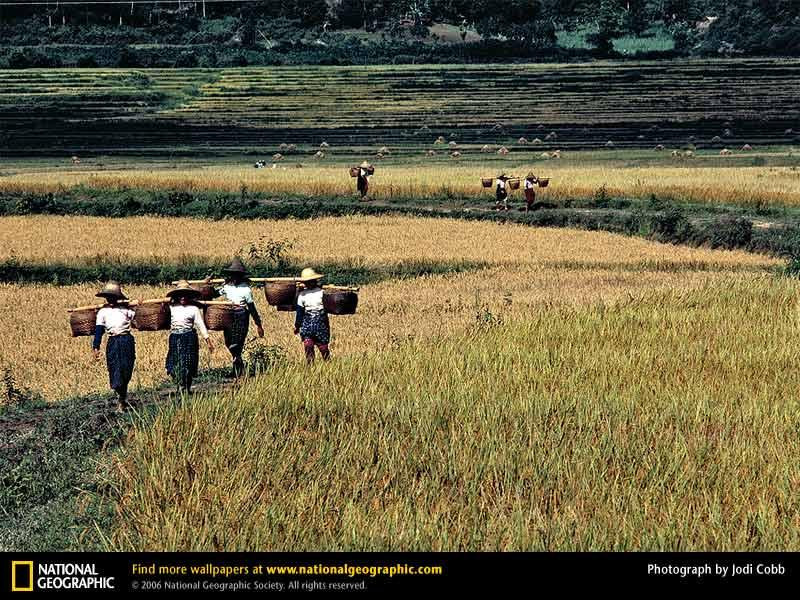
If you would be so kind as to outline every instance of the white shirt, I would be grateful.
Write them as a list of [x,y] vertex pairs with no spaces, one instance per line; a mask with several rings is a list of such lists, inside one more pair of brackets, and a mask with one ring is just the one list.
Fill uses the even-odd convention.
[[368,176],[368,172],[364,168],[360,168],[360,176],[362,177],[366,177]]
[[131,325],[134,317],[134,310],[123,307],[103,307],[98,311],[96,319],[96,325],[105,327],[106,333],[110,336],[115,336],[130,333],[131,329]]
[[499,187],[501,189],[505,189],[506,185],[506,181],[502,179],[497,179],[497,187]]
[[208,339],[209,335],[199,308],[195,305],[191,305],[170,304],[171,326],[172,333],[185,333],[191,331],[196,328],[203,339]]
[[298,295],[297,302],[298,306],[303,308],[308,312],[324,312],[323,295],[323,289],[319,288],[302,290]]
[[535,187],[534,181],[531,180],[526,178],[525,181],[525,189],[531,189]]
[[250,303],[254,302],[252,291],[248,283],[243,282],[236,285],[230,284],[226,284],[219,290],[229,301],[245,307]]

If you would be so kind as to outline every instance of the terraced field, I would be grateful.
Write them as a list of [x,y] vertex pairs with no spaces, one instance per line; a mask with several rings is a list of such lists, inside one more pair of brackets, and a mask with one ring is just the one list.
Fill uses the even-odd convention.
[[[538,65],[447,65],[372,67],[286,67],[213,70],[40,70],[0,71],[0,153],[20,155],[51,154],[55,152],[202,153],[276,148],[280,143],[294,143],[301,149],[326,142],[352,148],[380,143],[402,144],[410,153],[430,147],[439,134],[473,151],[485,143],[513,144],[512,152],[530,152],[549,147],[579,148],[604,146],[610,139],[618,147],[646,147],[661,143],[709,143],[717,135],[725,145],[791,143],[800,129],[800,112],[795,101],[800,93],[800,61],[772,60],[699,61]],[[542,146],[517,143],[520,136],[542,139]]]

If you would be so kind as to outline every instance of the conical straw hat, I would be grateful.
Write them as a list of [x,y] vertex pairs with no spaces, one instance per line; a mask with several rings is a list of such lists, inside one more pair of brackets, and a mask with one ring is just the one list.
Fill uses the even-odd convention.
[[239,274],[245,276],[249,275],[247,270],[239,258],[235,256],[231,264],[223,270],[224,273]]
[[174,289],[170,291],[165,294],[169,297],[185,296],[194,297],[201,296],[201,291],[193,287],[185,280],[180,280]]
[[96,297],[110,298],[114,298],[118,300],[123,301],[128,299],[122,291],[119,283],[113,280],[106,283],[102,290],[96,294]]
[[312,268],[304,268],[301,273],[299,280],[303,282],[321,279],[321,278],[325,277],[323,275],[318,273]]

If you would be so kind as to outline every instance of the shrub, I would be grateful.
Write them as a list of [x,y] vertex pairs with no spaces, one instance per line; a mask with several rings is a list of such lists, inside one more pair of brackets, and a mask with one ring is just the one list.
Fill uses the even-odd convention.
[[712,248],[722,248],[727,249],[744,248],[748,247],[752,239],[753,225],[751,221],[745,218],[729,216],[724,216],[717,220],[710,226],[709,237],[709,241]]

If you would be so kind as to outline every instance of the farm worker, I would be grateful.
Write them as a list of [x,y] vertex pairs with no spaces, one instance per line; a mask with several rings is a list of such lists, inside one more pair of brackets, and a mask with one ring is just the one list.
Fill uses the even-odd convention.
[[178,391],[190,392],[192,381],[197,375],[199,360],[199,350],[198,331],[206,342],[210,351],[215,349],[206,327],[200,310],[194,302],[201,294],[200,290],[193,288],[186,280],[178,281],[176,288],[168,292],[167,296],[171,299],[170,310],[171,326],[165,367],[167,372],[171,376],[178,386]]
[[507,202],[508,198],[508,193],[507,189],[508,185],[508,178],[504,171],[498,175],[496,182],[496,200],[495,209],[499,210],[502,202],[504,210],[508,210],[508,206]]
[[359,172],[357,178],[357,188],[359,192],[362,200],[367,196],[369,187],[368,174],[369,176],[368,169],[370,166],[367,161],[363,161],[359,167]]
[[304,348],[307,362],[311,364],[315,358],[315,346],[317,346],[323,359],[328,361],[330,357],[329,345],[330,337],[330,329],[328,316],[323,303],[323,290],[319,281],[324,277],[311,268],[304,268],[298,280],[305,286],[303,290],[299,292],[296,303],[295,335],[300,335]]
[[92,347],[95,361],[100,361],[100,349],[103,333],[108,335],[106,346],[106,359],[110,386],[117,395],[117,411],[122,411],[127,404],[128,385],[132,377],[135,360],[135,341],[131,333],[131,327],[134,316],[134,311],[128,307],[128,299],[122,291],[119,283],[115,281],[109,281],[96,296],[105,299],[107,304],[97,312],[94,338]]
[[251,316],[257,328],[258,336],[263,337],[264,333],[260,316],[256,308],[248,277],[249,274],[239,258],[235,257],[230,265],[222,271],[227,282],[216,291],[224,295],[227,300],[240,306],[240,310],[236,311],[232,326],[224,331],[224,341],[231,355],[233,363],[233,369],[232,373],[234,378],[241,376],[244,372],[244,363],[242,356],[249,327],[249,320]]
[[529,172],[525,179],[524,186],[524,191],[526,203],[526,211],[530,210],[533,205],[535,201],[535,186],[538,180],[533,172]]

